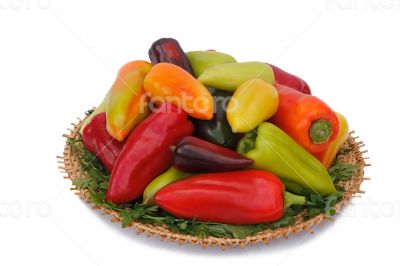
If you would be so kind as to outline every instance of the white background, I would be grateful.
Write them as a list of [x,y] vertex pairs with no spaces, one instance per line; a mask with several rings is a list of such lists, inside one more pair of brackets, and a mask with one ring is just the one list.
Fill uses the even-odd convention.
[[[398,157],[400,122],[399,113],[400,27],[400,0],[358,0],[264,1],[91,1],[23,0],[0,0],[0,167],[0,265],[145,265],[151,264],[174,265],[304,265],[397,264],[400,214]],[[364,182],[361,188],[367,192],[360,198],[355,198],[335,220],[315,229],[315,233],[292,236],[287,240],[273,241],[269,246],[257,245],[243,249],[229,249],[224,252],[214,248],[204,250],[199,247],[185,246],[136,235],[133,229],[122,229],[91,209],[69,190],[70,182],[63,179],[57,168],[56,155],[62,155],[64,141],[61,137],[71,122],[82,116],[84,111],[98,104],[112,83],[120,66],[130,60],[147,58],[147,51],[152,42],[161,37],[173,37],[179,40],[185,51],[212,48],[231,54],[241,61],[257,60],[270,62],[302,77],[310,84],[313,93],[347,116],[351,126],[366,144],[372,165],[365,174],[373,180]]]

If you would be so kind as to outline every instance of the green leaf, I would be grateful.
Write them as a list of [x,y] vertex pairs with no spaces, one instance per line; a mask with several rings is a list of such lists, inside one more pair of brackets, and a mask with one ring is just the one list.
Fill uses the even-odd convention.
[[306,215],[305,214],[306,219],[309,219],[318,215],[324,212],[323,211],[323,210],[319,208],[311,207],[309,208],[307,208]]
[[287,209],[283,217],[277,221],[270,224],[270,228],[272,229],[276,229],[282,227],[292,225],[296,222],[295,221],[293,214],[291,213],[292,211],[292,209],[290,208]]
[[91,180],[90,178],[75,178],[77,179],[73,179],[72,182],[73,186],[74,186],[78,189],[87,189]]
[[337,202],[339,202],[343,197],[343,192],[339,191],[336,191],[338,192],[332,194],[326,198],[325,211],[325,213],[331,216],[335,214],[335,210],[334,208]]
[[354,171],[358,169],[358,165],[350,164],[346,164],[342,163],[338,158],[334,163],[328,170],[328,172],[334,182],[341,180],[347,180],[353,176]]
[[131,214],[132,213],[126,212],[121,212],[120,214],[122,226],[124,228],[130,225],[134,220]]
[[170,215],[167,215],[165,218],[166,223],[170,225],[173,225],[175,223],[176,219],[176,218]]
[[314,195],[310,195],[308,199],[309,203],[306,207],[306,219],[312,218],[313,217],[322,213],[324,213],[330,216],[334,215],[335,213],[334,207],[336,203],[340,201],[343,197],[343,193],[342,191],[338,191],[334,193],[325,198],[321,198],[320,196]]
[[109,181],[104,181],[100,183],[99,188],[99,189],[103,190],[107,190],[109,185]]
[[104,204],[105,200],[105,195],[104,191],[103,193],[98,192],[100,193],[94,193],[91,191],[90,190],[90,195],[89,200],[90,202],[101,206],[107,206]]
[[187,227],[188,223],[187,219],[186,221],[180,222],[177,224],[180,230],[185,230]]

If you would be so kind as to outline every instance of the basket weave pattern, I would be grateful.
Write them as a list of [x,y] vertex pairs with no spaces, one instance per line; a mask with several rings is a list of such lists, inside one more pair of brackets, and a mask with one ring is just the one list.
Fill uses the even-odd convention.
[[[249,236],[244,239],[224,238],[211,237],[201,238],[194,236],[175,233],[163,226],[156,226],[137,222],[133,222],[131,226],[136,229],[138,234],[145,233],[149,236],[159,236],[161,240],[169,240],[177,242],[180,244],[188,243],[195,244],[199,244],[204,247],[213,246],[218,246],[224,249],[228,246],[237,246],[244,247],[249,244],[254,244],[260,242],[267,244],[272,240],[282,237],[287,238],[290,233],[296,234],[303,230],[311,233],[316,226],[325,220],[332,220],[332,218],[324,214],[318,215],[306,221],[303,220],[304,213],[301,213],[296,217],[294,225],[284,227],[273,230],[269,229],[260,232],[252,236]],[[364,147],[363,141],[357,141],[358,137],[353,137],[354,131],[348,139],[348,144],[351,151],[345,155],[341,155],[341,160],[344,162],[358,165],[358,170],[354,172],[353,176],[349,179],[339,183],[345,190],[343,199],[334,206],[337,213],[353,197],[365,193],[360,188],[361,183],[365,180],[370,179],[364,177],[364,167],[370,165],[365,163],[363,156],[367,151],[360,148]],[[74,153],[70,146],[66,145],[62,156],[57,157],[61,172],[65,174],[64,178],[72,180],[80,177],[85,174],[82,172],[78,157]],[[112,217],[111,221],[116,222],[122,221],[118,213],[102,206],[93,205],[93,208],[98,209]],[[77,138],[82,121],[79,119],[79,124],[71,123],[72,127],[67,134],[62,135],[67,138]],[[89,203],[89,192],[85,189],[70,188],[85,201]]]

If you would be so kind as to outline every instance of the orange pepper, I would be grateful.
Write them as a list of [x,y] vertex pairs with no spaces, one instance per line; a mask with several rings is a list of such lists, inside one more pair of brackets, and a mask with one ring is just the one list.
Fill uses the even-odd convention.
[[313,154],[322,152],[326,150],[332,142],[336,139],[339,128],[338,119],[335,113],[328,105],[318,98],[314,96],[302,93],[289,87],[279,84],[274,84],[279,94],[279,104],[278,109],[271,121],[277,126],[285,132],[304,148]]
[[345,117],[341,114],[337,112],[336,112],[339,122],[339,131],[337,137],[334,141],[330,143],[328,149],[323,152],[316,154],[315,155],[316,158],[328,169],[331,165],[337,154],[342,145],[345,143],[349,136],[349,126],[347,121]]
[[158,104],[165,101],[175,105],[182,109],[190,116],[204,120],[210,120],[213,116],[213,99],[207,88],[191,75],[183,69],[173,64],[167,63],[160,63],[153,66],[152,70],[149,72],[144,81],[144,88],[151,100]]
[[111,88],[106,110],[107,116],[107,130],[110,135],[120,141],[124,140],[135,126],[141,122],[149,113],[148,99],[143,88],[143,82],[146,75],[150,70],[152,66],[149,62],[139,60],[130,62],[122,66],[114,83]]

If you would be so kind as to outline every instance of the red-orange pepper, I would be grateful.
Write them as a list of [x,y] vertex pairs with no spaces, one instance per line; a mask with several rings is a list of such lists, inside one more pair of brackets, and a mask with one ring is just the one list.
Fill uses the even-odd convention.
[[278,109],[271,121],[285,132],[304,148],[313,154],[325,151],[329,146],[332,141],[336,139],[339,129],[339,121],[334,111],[325,103],[317,97],[305,94],[283,85],[275,84],[277,91],[278,89],[280,102]]
[[277,176],[271,173],[260,170],[246,170],[242,171],[201,174],[176,181],[164,187],[155,194],[155,201],[158,206],[170,213],[179,218],[194,219],[200,221],[233,224],[254,224],[275,221],[283,216],[285,208],[293,204],[305,204],[305,197],[292,194],[284,191],[284,186]]

